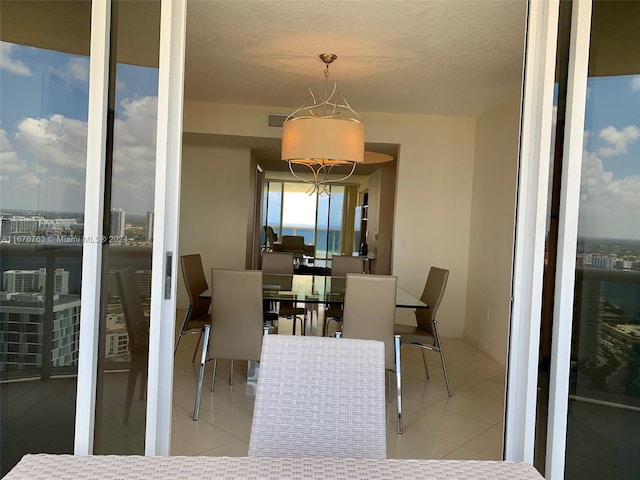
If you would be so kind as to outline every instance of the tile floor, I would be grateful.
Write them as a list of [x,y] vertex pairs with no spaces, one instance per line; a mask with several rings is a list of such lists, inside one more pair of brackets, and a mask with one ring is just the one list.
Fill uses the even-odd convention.
[[[448,398],[438,353],[428,352],[431,379],[426,381],[420,350],[414,347],[404,346],[402,352],[403,384],[404,432],[401,436],[396,433],[395,402],[389,405],[387,446],[389,458],[501,459],[504,404],[504,369],[460,338],[449,338],[443,340],[453,396]],[[246,362],[235,362],[232,388],[228,384],[229,362],[219,362],[215,393],[211,394],[211,364],[206,367],[199,422],[192,420],[198,366],[191,363],[197,335],[184,336],[175,360],[173,421],[171,455],[212,455],[247,456],[256,383],[246,381]],[[291,322],[280,319],[280,334],[290,333]]]

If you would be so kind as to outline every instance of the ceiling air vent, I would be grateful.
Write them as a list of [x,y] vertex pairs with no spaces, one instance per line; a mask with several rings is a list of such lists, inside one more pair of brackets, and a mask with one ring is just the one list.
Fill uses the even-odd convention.
[[287,115],[286,115],[269,114],[268,116],[267,123],[268,127],[282,128],[284,122],[287,117]]

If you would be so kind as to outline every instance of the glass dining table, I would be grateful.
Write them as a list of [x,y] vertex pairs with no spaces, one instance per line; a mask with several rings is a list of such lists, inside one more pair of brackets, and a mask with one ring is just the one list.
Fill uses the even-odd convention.
[[[343,305],[346,286],[346,277],[336,277],[320,275],[292,274],[263,274],[263,300],[271,302],[288,301],[303,303],[311,325],[318,322],[318,308],[319,304],[330,305]],[[396,291],[396,308],[427,309],[428,305],[402,289],[398,287]],[[258,379],[259,362],[249,360],[247,368],[247,380],[254,381]],[[200,294],[200,298],[211,298],[211,290],[209,289]]]
[[[311,307],[315,304],[325,304],[340,305],[344,303],[344,296],[346,285],[346,277],[336,277],[319,275],[289,274],[265,274],[263,276],[263,300],[270,301],[290,301],[303,303]],[[398,287],[396,293],[396,308],[424,309],[429,308],[427,304]],[[199,295],[203,298],[211,298],[210,289]]]

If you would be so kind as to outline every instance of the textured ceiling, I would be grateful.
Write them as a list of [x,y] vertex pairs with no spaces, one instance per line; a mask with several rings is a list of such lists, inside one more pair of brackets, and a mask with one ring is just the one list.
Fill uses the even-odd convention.
[[[330,67],[330,78],[354,109],[361,113],[366,124],[366,112],[476,116],[517,95],[521,89],[527,0],[188,0],[185,82],[185,100],[190,101],[275,107],[273,113],[289,113],[306,101],[309,88],[319,93],[324,91],[324,65],[317,55],[324,52],[337,54],[338,58]],[[286,163],[279,161],[280,140],[243,137],[224,138],[216,135],[196,136],[186,134],[184,140],[201,143],[250,147],[266,171],[287,169]],[[397,145],[366,144],[367,150],[397,155]],[[380,165],[358,165],[356,173],[369,174]]]
[[330,68],[330,78],[357,111],[476,116],[518,93],[521,86],[526,8],[525,0],[239,0],[188,0],[185,94],[187,100],[232,104],[245,104],[294,108],[303,103],[310,87],[319,91],[323,89],[323,64],[317,57],[318,53],[329,52],[338,54],[338,59]]

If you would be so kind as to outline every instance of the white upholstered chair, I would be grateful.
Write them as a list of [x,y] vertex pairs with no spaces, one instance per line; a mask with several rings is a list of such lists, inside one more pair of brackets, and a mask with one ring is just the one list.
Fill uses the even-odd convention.
[[286,457],[340,457],[386,459],[385,388],[385,372],[384,345],[380,342],[366,340],[274,335],[264,337],[248,456]]
[[421,348],[426,375],[429,380],[429,373],[425,350],[433,350],[440,354],[448,394],[450,398],[452,394],[436,318],[436,314],[444,295],[449,274],[449,270],[431,266],[422,295],[420,299],[430,307],[426,309],[416,309],[415,314],[417,325],[411,326],[399,324],[395,324],[395,333],[401,336],[401,342]]
[[[394,334],[394,326],[396,302],[397,278],[393,276],[361,274],[350,274],[346,275],[346,284],[342,333],[342,338],[355,338],[375,340],[383,342],[385,346],[385,365],[387,372],[395,374],[397,407],[397,432],[402,434],[403,428],[400,344],[400,336]],[[389,391],[392,390],[391,375],[388,376]],[[389,392],[389,401],[392,397]]]

